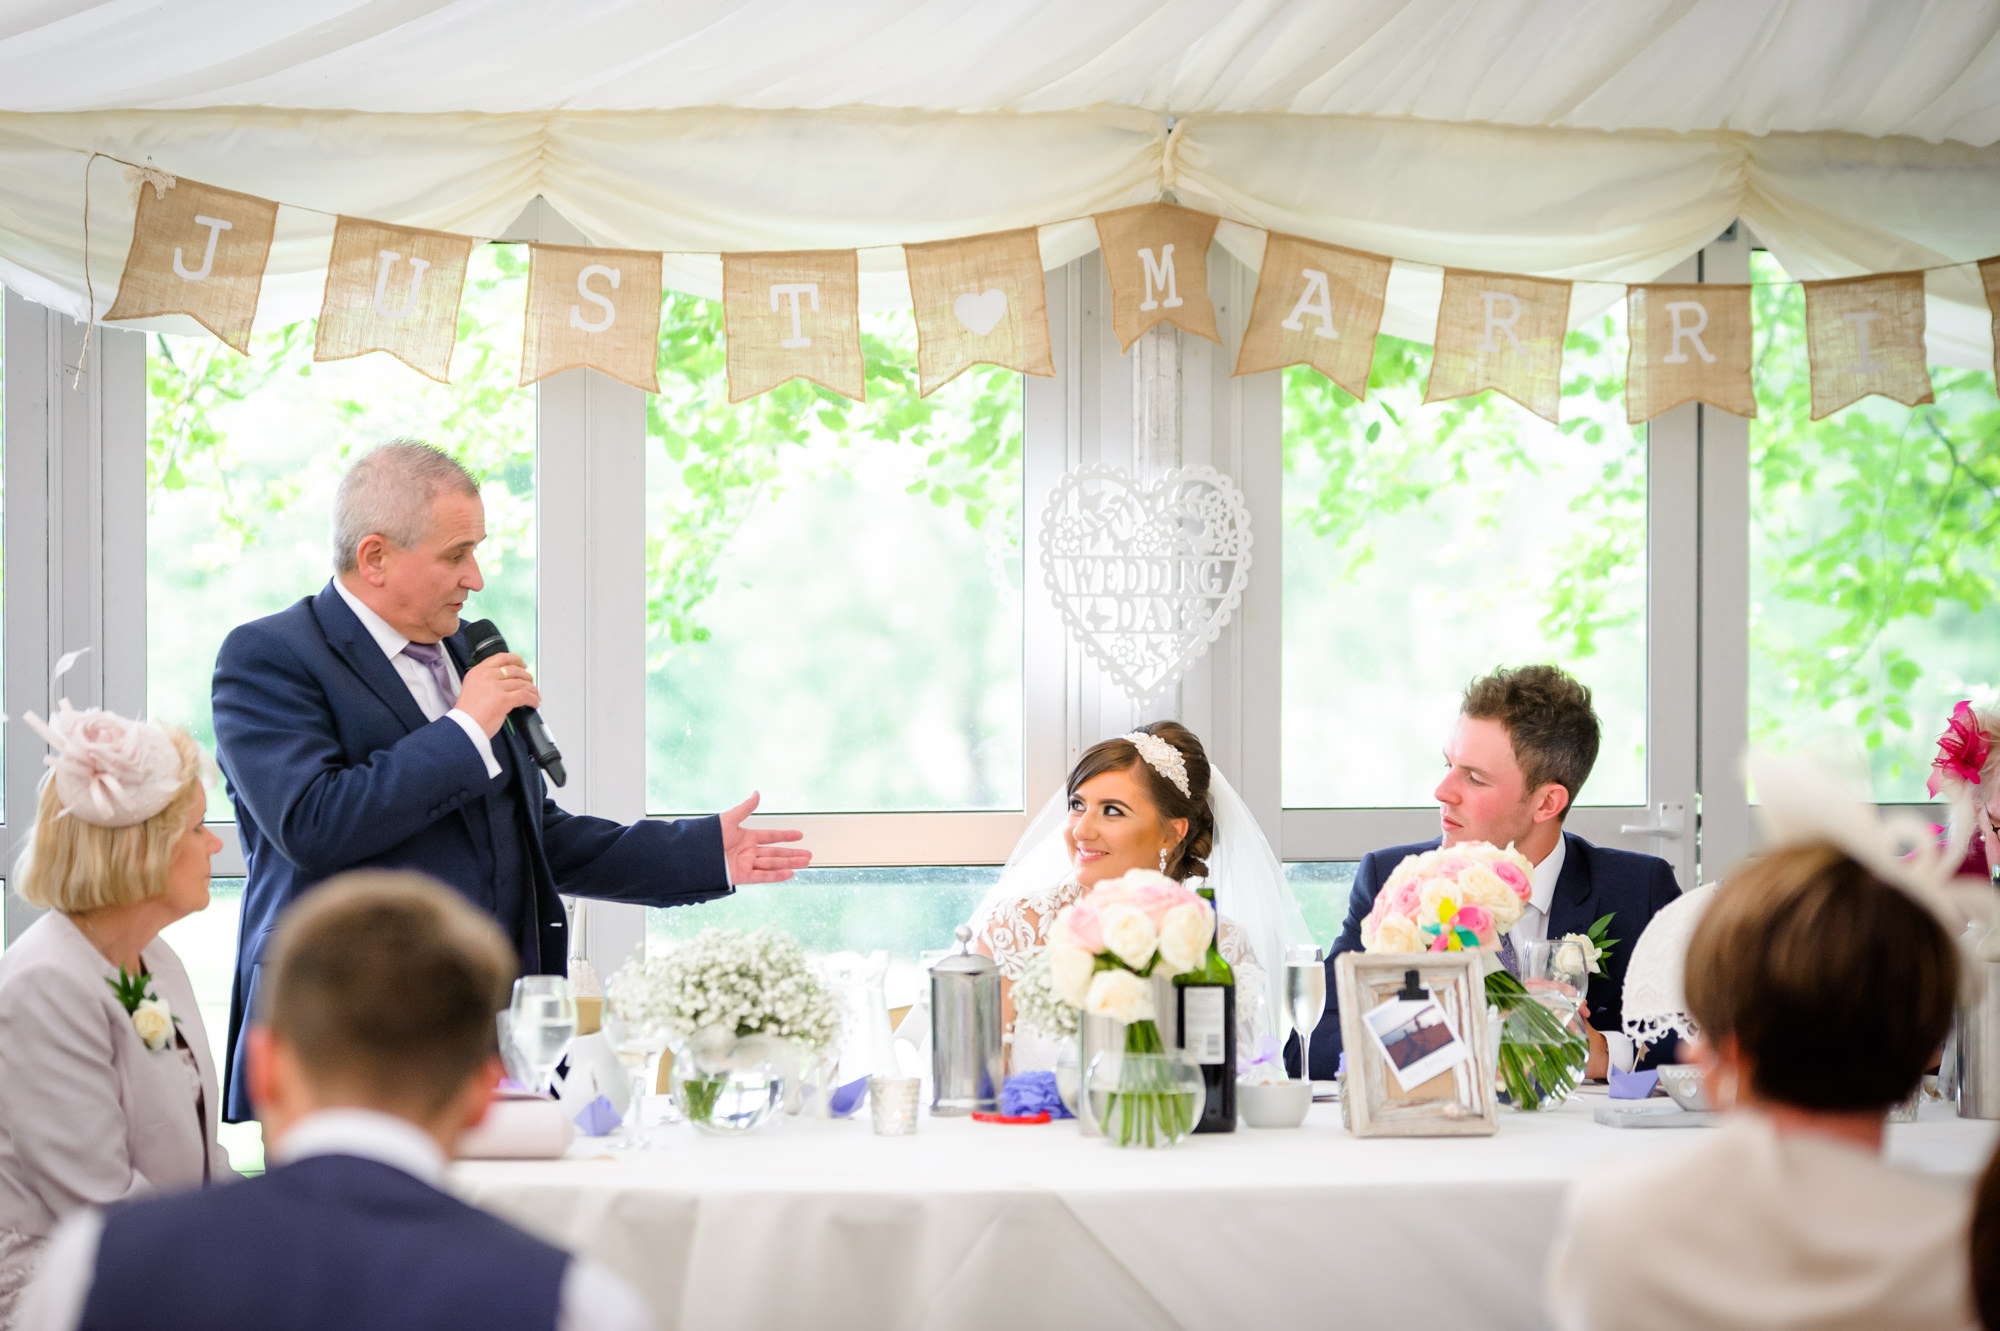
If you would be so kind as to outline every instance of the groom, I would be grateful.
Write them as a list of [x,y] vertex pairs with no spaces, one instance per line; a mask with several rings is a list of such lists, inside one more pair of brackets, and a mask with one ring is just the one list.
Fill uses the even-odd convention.
[[[1371,852],[1360,862],[1343,930],[1326,962],[1328,1004],[1311,1043],[1312,1077],[1334,1078],[1342,1045],[1333,958],[1362,948],[1361,927],[1382,884],[1404,858],[1444,846],[1475,842],[1514,846],[1534,865],[1531,900],[1507,939],[1517,956],[1529,944],[1584,931],[1598,918],[1610,914],[1609,936],[1619,940],[1588,985],[1590,1078],[1633,1069],[1640,1053],[1621,1031],[1621,996],[1628,957],[1652,916],[1680,895],[1671,866],[1657,857],[1594,845],[1563,830],[1563,821],[1592,769],[1600,747],[1600,726],[1587,688],[1553,665],[1498,670],[1469,684],[1445,752],[1449,769],[1434,793],[1441,812],[1442,839]],[[1645,1053],[1644,1063],[1673,1062],[1672,1039]]]

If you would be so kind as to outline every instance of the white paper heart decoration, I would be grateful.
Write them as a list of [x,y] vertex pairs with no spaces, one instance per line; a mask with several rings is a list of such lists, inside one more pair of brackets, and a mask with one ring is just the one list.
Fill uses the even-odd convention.
[[985,337],[1006,317],[1008,301],[1005,293],[998,289],[988,289],[981,293],[968,292],[960,295],[954,300],[953,311],[958,320],[975,335]]
[[1172,468],[1149,486],[1106,464],[1091,464],[1066,473],[1050,495],[1040,531],[1040,558],[1045,582],[1068,629],[1100,668],[1142,706],[1174,685],[1219,636],[1240,603],[1251,564],[1252,533],[1244,498],[1226,475],[1210,467]]

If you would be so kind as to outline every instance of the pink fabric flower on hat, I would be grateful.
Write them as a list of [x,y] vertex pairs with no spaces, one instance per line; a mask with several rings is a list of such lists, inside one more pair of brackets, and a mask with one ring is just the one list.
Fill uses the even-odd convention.
[[1982,773],[1991,754],[1992,745],[1969,701],[1959,701],[1954,709],[1946,731],[1938,740],[1938,752],[1927,786],[1928,793],[1935,798],[1948,780],[1977,786],[1981,783]]
[[56,752],[45,758],[66,813],[94,825],[117,828],[140,824],[163,810],[183,783],[182,758],[168,734],[158,726],[98,709],[76,711],[63,699],[51,724],[29,713],[23,718]]

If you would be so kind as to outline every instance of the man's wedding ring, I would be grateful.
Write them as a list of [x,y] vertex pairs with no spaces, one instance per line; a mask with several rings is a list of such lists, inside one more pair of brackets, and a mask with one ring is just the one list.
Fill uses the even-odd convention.
[[509,677],[509,667],[503,666],[500,672],[500,676],[503,680]]

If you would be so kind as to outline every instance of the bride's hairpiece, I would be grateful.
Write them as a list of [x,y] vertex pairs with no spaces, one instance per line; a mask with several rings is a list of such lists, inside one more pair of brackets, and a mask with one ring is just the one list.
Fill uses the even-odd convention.
[[1193,799],[1184,757],[1174,745],[1158,736],[1140,730],[1120,736],[1123,740],[1132,743],[1139,753],[1152,768],[1171,783],[1184,797]]

